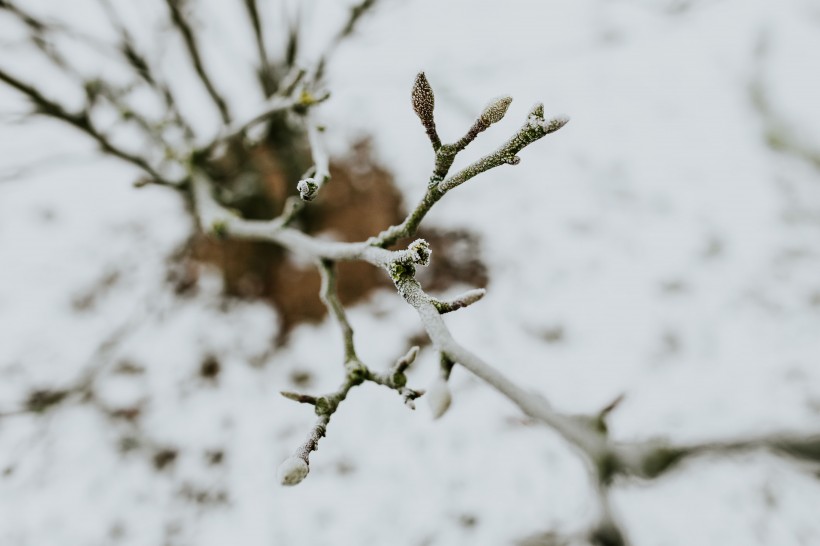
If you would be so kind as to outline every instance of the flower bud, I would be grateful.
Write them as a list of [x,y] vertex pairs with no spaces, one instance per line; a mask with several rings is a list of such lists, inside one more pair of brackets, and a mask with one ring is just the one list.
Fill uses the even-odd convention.
[[433,124],[434,98],[434,93],[424,73],[420,72],[417,76],[414,83],[411,94],[412,108],[425,126]]
[[309,471],[309,466],[305,460],[296,456],[291,456],[280,464],[277,474],[281,484],[287,486],[292,486],[301,482],[307,475]]
[[319,187],[317,181],[313,178],[306,178],[301,180],[297,184],[297,190],[299,191],[300,197],[303,201],[312,201],[316,197]]
[[503,119],[513,99],[509,96],[503,96],[492,100],[484,109],[479,117],[480,121],[489,126]]
[[447,382],[441,378],[437,378],[425,394],[425,398],[431,410],[434,419],[438,419],[447,411],[451,404],[452,398]]
[[486,289],[474,289],[466,292],[453,299],[444,301],[433,300],[433,303],[437,310],[442,314],[449,313],[468,306],[481,300],[486,294]]
[[554,132],[560,129],[569,122],[569,117],[564,115],[559,115],[544,123],[544,129],[547,134]]

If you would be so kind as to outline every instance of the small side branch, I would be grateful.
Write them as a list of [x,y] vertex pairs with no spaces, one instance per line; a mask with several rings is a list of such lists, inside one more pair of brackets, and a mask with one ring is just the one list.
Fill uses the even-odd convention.
[[529,145],[546,135],[558,130],[568,122],[567,117],[557,117],[550,120],[545,120],[543,105],[537,104],[529,113],[527,121],[517,133],[495,152],[480,159],[451,177],[446,177],[457,155],[483,131],[504,117],[513,99],[506,96],[495,99],[486,106],[465,136],[455,143],[442,145],[438,139],[433,115],[434,105],[434,94],[424,74],[420,72],[415,81],[410,95],[413,108],[426,130],[435,150],[435,167],[425,194],[401,224],[392,226],[368,240],[368,244],[384,248],[393,244],[401,238],[413,236],[429,210],[449,191],[477,175],[488,170],[505,164],[516,165],[521,160],[516,154]]
[[220,113],[223,123],[228,124],[231,122],[231,116],[229,112],[227,104],[216,89],[212,81],[205,70],[194,32],[186,17],[183,12],[183,6],[184,0],[166,0],[171,16],[174,25],[178,30],[183,39],[197,74]]
[[298,100],[292,97],[274,96],[265,104],[261,111],[251,117],[228,124],[222,130],[217,138],[211,143],[203,149],[201,153],[205,154],[209,152],[219,144],[236,138],[258,124],[268,120],[273,116],[292,108],[298,103]]
[[[322,137],[322,133],[324,128],[315,123],[312,115],[309,112],[306,116],[306,131],[308,136],[308,140],[314,164],[306,175],[298,182],[297,187],[301,201],[306,202],[313,201],[317,196],[326,183],[330,180],[329,161],[329,156]],[[290,217],[298,213],[301,208],[297,209],[289,212]]]
[[452,395],[449,388],[448,383],[454,364],[444,353],[440,353],[440,358],[439,373],[428,390],[426,398],[434,419],[442,417],[448,410],[452,402]]
[[442,314],[452,312],[471,305],[481,300],[486,294],[486,289],[473,289],[452,299],[443,301],[435,299],[431,300],[436,309]]
[[110,22],[120,36],[120,42],[119,49],[122,56],[139,78],[161,95],[167,109],[173,120],[183,131],[185,135],[190,141],[193,137],[193,131],[186,119],[182,116],[175,99],[169,87],[154,70],[145,55],[140,52],[135,40],[122,21],[115,9],[111,4],[111,0],[99,0]]
[[270,97],[275,91],[275,84],[271,69],[271,65],[267,53],[261,19],[258,8],[257,0],[244,0],[244,2],[253,31],[255,44],[257,52],[259,64],[259,79],[265,96]]
[[526,122],[513,137],[493,153],[480,159],[439,184],[439,191],[447,192],[470,179],[488,170],[505,164],[516,165],[521,161],[517,154],[524,148],[543,137],[560,129],[569,121],[567,117],[559,117],[549,120],[545,120],[543,106],[539,103],[531,111]]
[[333,52],[338,48],[339,44],[354,33],[358,25],[364,16],[376,6],[378,0],[364,0],[351,7],[346,21],[339,31],[326,47],[319,59],[316,70],[316,78],[320,80],[323,75],[324,69]]
[[316,421],[310,430],[305,441],[298,447],[293,455],[281,463],[278,469],[278,476],[279,480],[282,485],[291,486],[298,484],[309,474],[309,458],[311,453],[318,449],[319,442],[326,434],[327,427],[330,418],[329,415],[321,415]]
[[385,373],[381,374],[375,373],[371,371],[368,375],[367,379],[373,382],[397,391],[402,397],[406,405],[412,409],[415,409],[415,400],[424,394],[424,391],[410,389],[406,386],[407,382],[406,371],[415,360],[419,351],[419,347],[413,346],[405,355],[398,359],[394,365]]
[[228,124],[212,142],[194,153],[200,157],[205,157],[220,145],[239,137],[258,124],[266,122],[276,115],[298,108],[306,109],[323,102],[329,98],[329,93],[323,92],[315,96],[309,94],[297,96],[292,96],[292,88],[287,95],[279,94],[270,97],[259,112],[247,118]]
[[620,474],[648,479],[654,479],[677,468],[678,464],[688,458],[711,454],[723,456],[738,453],[765,450],[800,461],[820,465],[820,435],[768,434],[760,436],[727,441],[717,441],[686,445],[677,445],[661,440],[654,440],[612,446],[618,462],[616,470]]
[[414,410],[414,400],[421,396],[424,392],[411,389],[406,386],[407,380],[405,371],[412,363],[418,353],[418,347],[413,347],[391,367],[387,373],[381,374],[373,372],[357,360],[358,368],[354,371],[348,369],[345,379],[336,391],[317,397],[288,392],[280,393],[287,398],[302,403],[313,405],[318,418],[311,428],[305,441],[297,447],[293,455],[281,463],[278,472],[280,482],[284,485],[295,485],[301,482],[309,472],[310,454],[318,448],[318,443],[326,434],[330,420],[346,397],[351,389],[367,381],[382,385],[394,390],[401,395],[406,405]]
[[34,87],[11,75],[4,70],[0,68],[0,80],[28,97],[34,105],[37,113],[63,121],[85,133],[97,142],[102,151],[126,161],[138,167],[149,175],[155,183],[179,188],[180,184],[166,179],[143,158],[127,151],[116,145],[93,124],[88,112],[72,113],[66,110],[62,105],[47,98]]
[[319,263],[319,269],[321,276],[321,282],[320,297],[330,313],[334,318],[341,330],[343,338],[345,364],[346,363],[359,360],[356,355],[353,337],[354,333],[345,313],[344,308],[338,298],[336,286],[336,273],[335,264],[331,261],[322,259]]
[[308,115],[306,122],[306,128],[315,171],[314,177],[321,188],[330,178],[329,163],[329,155],[325,146],[323,138],[321,134],[325,129],[314,122],[313,116]]
[[503,118],[512,101],[512,97],[504,96],[493,100],[487,105],[468,132],[458,141],[452,145],[458,151],[462,150],[474,140],[479,134],[487,129],[494,123],[496,123]]

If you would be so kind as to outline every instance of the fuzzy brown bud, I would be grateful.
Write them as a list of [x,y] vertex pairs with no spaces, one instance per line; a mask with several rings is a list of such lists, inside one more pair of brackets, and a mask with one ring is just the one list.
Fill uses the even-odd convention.
[[434,93],[424,73],[420,72],[416,78],[412,90],[411,96],[413,109],[422,122],[426,126],[433,123],[434,99]]
[[513,99],[509,96],[503,96],[493,100],[485,107],[480,116],[479,119],[488,126],[502,120],[506,113]]
[[441,147],[441,142],[436,129],[434,118],[434,93],[424,73],[420,72],[417,76],[414,83],[411,94],[411,101],[413,109],[421,121],[424,128],[435,152]]

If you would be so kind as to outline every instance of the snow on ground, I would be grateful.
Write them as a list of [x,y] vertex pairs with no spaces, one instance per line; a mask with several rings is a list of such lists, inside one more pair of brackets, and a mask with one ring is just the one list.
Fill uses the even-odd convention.
[[[505,120],[482,135],[459,164],[490,150],[522,123],[532,102],[544,101],[547,112],[570,114],[571,124],[522,152],[522,164],[489,172],[446,197],[428,218],[436,226],[465,227],[480,233],[492,283],[482,303],[447,318],[458,339],[565,411],[592,411],[627,393],[612,419],[613,435],[624,440],[663,436],[682,441],[770,431],[817,431],[820,394],[820,171],[803,157],[771,148],[765,136],[774,121],[808,149],[818,140],[820,9],[810,0],[701,2],[418,0],[385,3],[335,55],[328,73],[334,98],[322,109],[337,154],[358,134],[373,134],[379,155],[394,171],[409,202],[422,192],[433,157],[408,103],[413,75],[424,69],[436,92],[441,135],[456,139],[488,99],[507,92],[516,98]],[[99,400],[67,402],[51,413],[0,417],[0,545],[98,544],[393,545],[506,544],[539,531],[580,529],[593,517],[586,472],[576,456],[551,432],[524,424],[509,403],[461,370],[453,373],[454,407],[440,422],[407,410],[393,393],[369,385],[354,391],[336,415],[303,485],[284,489],[276,482],[275,467],[300,442],[311,421],[310,411],[278,396],[298,371],[314,374],[313,393],[334,387],[339,378],[339,335],[331,323],[301,327],[284,350],[267,352],[278,326],[275,312],[264,305],[223,301],[217,277],[206,276],[193,296],[178,297],[167,280],[167,261],[192,229],[178,198],[163,189],[132,189],[135,172],[114,160],[96,160],[86,142],[52,121],[0,125],[0,413],[18,407],[32,390],[64,388],[92,369]],[[820,484],[812,473],[764,453],[740,457],[694,461],[654,484],[628,484],[615,492],[616,507],[636,545],[802,545],[820,542]],[[386,292],[350,312],[361,354],[369,364],[386,366],[404,351],[405,333],[417,328],[413,311]],[[229,45],[208,52],[234,107],[251,112],[258,98],[246,93],[241,59],[252,58],[235,11],[211,0],[201,17]],[[309,55],[342,17],[337,3],[302,4]],[[204,134],[216,120],[196,86],[183,77],[182,84]],[[435,355],[423,354],[410,383],[424,387],[435,374]],[[167,32],[150,46],[164,55],[167,68],[180,65]],[[773,112],[762,116],[749,91],[756,80],[764,87]],[[38,74],[9,47],[0,56],[2,66]],[[107,415],[136,407],[141,408],[140,428]],[[217,381],[202,379],[198,370],[210,357],[221,367]],[[3,115],[23,104],[13,92],[1,88]],[[140,16],[153,21],[162,11],[146,7]],[[79,25],[96,22],[75,13]]]

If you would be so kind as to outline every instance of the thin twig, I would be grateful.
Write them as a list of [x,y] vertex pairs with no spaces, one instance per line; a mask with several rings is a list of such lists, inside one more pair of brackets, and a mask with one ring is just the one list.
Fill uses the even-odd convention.
[[184,0],[165,0],[169,9],[173,23],[180,33],[190,56],[196,72],[211,98],[218,109],[223,122],[227,125],[231,122],[231,116],[227,104],[216,89],[212,81],[205,70],[202,59],[194,32],[191,26],[183,12],[183,6]]
[[457,145],[441,145],[436,152],[436,166],[426,192],[418,203],[401,224],[392,226],[369,240],[369,244],[382,247],[390,246],[401,238],[414,236],[421,222],[429,211],[446,193],[475,176],[490,169],[507,164],[514,165],[518,163],[518,153],[527,146],[564,126],[568,120],[563,117],[547,121],[544,116],[543,105],[537,104],[531,111],[526,122],[513,137],[493,153],[482,158],[449,178],[445,178],[457,154],[461,151]]
[[[509,399],[527,415],[553,429],[584,456],[597,480],[601,502],[601,517],[588,538],[601,546],[623,546],[628,542],[612,511],[606,489],[616,476],[636,476],[654,478],[673,468],[676,462],[686,457],[709,451],[725,452],[743,449],[775,449],[796,458],[820,461],[820,440],[764,438],[737,442],[680,447],[658,440],[628,443],[614,442],[608,435],[604,421],[614,406],[610,404],[595,415],[572,415],[555,410],[542,396],[524,389],[454,339],[441,316],[442,311],[457,306],[459,302],[444,303],[426,294],[415,278],[415,268],[430,261],[426,243],[417,241],[405,250],[386,250],[372,241],[361,243],[344,243],[315,239],[280,223],[248,221],[229,213],[210,196],[211,182],[203,176],[197,176],[195,185],[204,199],[200,211],[223,219],[222,234],[273,241],[296,253],[318,260],[324,273],[323,298],[342,329],[347,360],[356,353],[352,348],[352,331],[336,299],[327,295],[334,293],[330,263],[341,260],[362,260],[382,268],[391,276],[399,293],[416,311],[435,348],[441,353],[443,361],[459,364]],[[547,123],[540,115],[540,108],[536,108],[527,123],[507,144],[483,160],[482,169],[469,168],[452,179],[459,182],[444,186],[448,191],[482,171],[505,163],[499,159],[515,153],[533,141],[555,130],[559,122]],[[363,364],[355,381],[372,380],[394,388],[398,385],[387,375],[372,374]],[[350,389],[345,384],[337,393],[317,399],[317,412],[320,406],[335,409]],[[479,292],[462,298],[465,303],[476,300]],[[409,227],[390,235],[410,233]],[[406,219],[400,226],[414,226]],[[430,208],[426,205],[420,209],[423,215]],[[409,219],[419,212],[410,212]],[[381,243],[389,240],[382,235]],[[311,440],[311,447],[319,440]],[[439,189],[438,183],[430,188]]]
[[69,112],[61,105],[45,97],[34,87],[11,75],[4,70],[0,68],[0,80],[28,97],[34,104],[37,113],[63,121],[85,133],[96,141],[103,151],[137,166],[148,174],[156,184],[178,187],[179,183],[168,180],[161,175],[143,158],[135,154],[128,152],[116,145],[93,124],[87,111],[76,113]]
[[145,55],[141,53],[133,37],[126,27],[111,3],[111,0],[99,0],[110,22],[120,36],[120,52],[127,63],[144,82],[156,90],[162,97],[164,103],[174,122],[178,125],[189,140],[193,138],[193,130],[178,108],[176,100],[169,86],[161,78],[153,68]]
[[336,269],[334,263],[328,260],[319,260],[319,269],[321,276],[321,281],[320,298],[336,321],[341,330],[343,337],[344,353],[345,363],[354,360],[358,360],[355,350],[353,338],[354,332],[347,318],[344,308],[338,298],[336,283]]
[[259,79],[264,95],[269,98],[276,91],[271,64],[269,60],[265,43],[262,23],[257,3],[257,0],[244,0],[244,2],[253,31],[255,44],[257,52],[259,65]]
[[244,119],[229,124],[221,130],[219,135],[211,142],[195,153],[202,157],[206,157],[221,144],[228,142],[244,134],[258,124],[268,121],[274,116],[298,107],[308,109],[325,101],[329,97],[329,93],[323,93],[316,96],[284,96],[278,94],[269,98],[259,112]]
[[324,51],[320,56],[316,67],[315,78],[318,80],[322,79],[325,67],[330,58],[334,52],[343,41],[354,33],[363,17],[374,8],[379,0],[362,0],[361,2],[351,7],[346,22],[326,47]]

